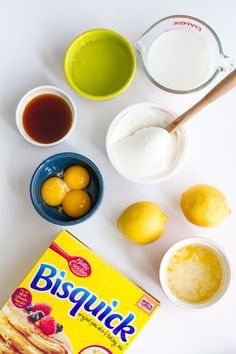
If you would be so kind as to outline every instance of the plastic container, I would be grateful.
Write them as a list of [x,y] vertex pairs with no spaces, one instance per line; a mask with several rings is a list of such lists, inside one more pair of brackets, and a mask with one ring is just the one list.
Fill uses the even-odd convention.
[[[187,137],[185,131],[182,127],[177,130],[177,134],[181,137],[182,145],[183,143],[181,154],[180,152],[178,160],[174,165],[173,169],[171,170],[165,175],[161,177],[145,180],[147,179],[132,178],[129,176],[121,169],[113,155],[112,151],[113,135],[114,135],[118,125],[122,120],[122,125],[125,126],[126,122],[126,115],[131,112],[137,110],[145,108],[156,108],[161,111],[166,112],[173,120],[178,116],[167,108],[162,106],[155,103],[147,102],[143,102],[145,103],[140,103],[129,106],[123,110],[114,118],[109,127],[107,132],[106,139],[106,149],[108,157],[111,163],[120,175],[133,182],[145,184],[153,184],[158,183],[165,180],[169,178],[179,171],[183,164],[186,156],[187,146]],[[146,126],[144,122],[143,126],[140,125],[139,129],[143,128]],[[146,122],[147,126],[151,126],[150,122]],[[121,129],[125,129],[124,127]],[[127,130],[128,132],[128,125]]]
[[131,82],[134,76],[136,65],[136,60],[133,48],[129,42],[122,36],[118,33],[107,29],[93,29],[79,35],[69,46],[66,52],[64,62],[64,71],[68,82],[77,93],[86,98],[94,100],[106,100],[115,97],[124,91]]

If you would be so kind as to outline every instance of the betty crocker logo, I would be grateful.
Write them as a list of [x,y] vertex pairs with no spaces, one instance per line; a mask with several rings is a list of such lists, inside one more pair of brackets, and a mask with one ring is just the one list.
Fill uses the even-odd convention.
[[81,257],[76,258],[78,259],[72,259],[69,263],[70,269],[72,270],[73,268],[73,273],[77,275],[78,276],[82,277],[86,277],[90,276],[92,271],[89,262],[85,259]]
[[177,21],[173,22],[174,27],[176,25],[192,27],[199,31],[200,33],[202,29],[199,25],[197,25],[191,22],[181,21]]

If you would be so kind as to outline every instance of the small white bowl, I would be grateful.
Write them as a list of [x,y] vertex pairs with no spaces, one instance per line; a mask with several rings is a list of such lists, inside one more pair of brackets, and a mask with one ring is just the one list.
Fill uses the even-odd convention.
[[[110,125],[107,132],[106,137],[106,149],[108,157],[111,163],[120,175],[133,182],[145,184],[151,184],[158,183],[167,179],[176,173],[182,166],[186,156],[187,146],[187,138],[186,133],[184,128],[182,127],[178,129],[177,134],[181,134],[183,141],[183,145],[181,155],[178,161],[172,170],[171,170],[163,176],[153,179],[145,179],[133,178],[125,174],[120,167],[117,162],[113,155],[112,150],[112,145],[114,133],[118,124],[123,120],[125,121],[126,115],[131,112],[138,109],[149,108],[155,108],[167,113],[171,117],[174,119],[177,118],[177,115],[166,107],[150,102],[144,102],[129,106],[121,111],[113,120]],[[140,128],[137,129],[145,128],[145,124]],[[146,126],[151,126],[148,122]]]
[[[176,243],[171,247],[167,251],[163,257],[160,265],[159,276],[161,285],[164,292],[167,297],[175,304],[185,309],[192,310],[200,309],[208,307],[214,304],[220,300],[223,296],[227,290],[230,282],[231,273],[230,266],[229,262],[222,248],[216,243],[209,239],[205,238],[196,237],[194,238],[188,238],[180,241]],[[217,294],[204,303],[200,303],[194,304],[183,301],[176,297],[170,289],[167,282],[166,275],[166,270],[170,259],[175,252],[181,248],[189,245],[198,245],[205,246],[213,250],[219,257],[221,259],[223,271],[223,282],[221,287]]]
[[[72,132],[76,124],[77,117],[76,116],[76,109],[74,104],[72,100],[68,94],[63,90],[53,86],[39,86],[29,91],[23,96],[18,104],[16,111],[16,124],[19,131],[24,138],[29,142],[34,145],[47,147],[56,145],[67,139]],[[37,96],[41,95],[43,94],[54,94],[59,96],[67,102],[70,107],[72,114],[72,123],[70,128],[68,132],[60,139],[52,143],[45,144],[36,141],[31,138],[24,129],[22,120],[23,118],[23,113],[26,106],[31,100]]]

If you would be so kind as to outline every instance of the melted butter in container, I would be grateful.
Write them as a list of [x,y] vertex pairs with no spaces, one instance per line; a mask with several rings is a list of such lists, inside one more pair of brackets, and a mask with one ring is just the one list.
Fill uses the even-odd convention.
[[210,240],[202,238],[190,238],[179,242],[174,245],[167,251],[162,260],[160,268],[160,279],[163,290],[169,299],[176,304],[184,308],[195,309],[209,306],[215,303],[222,298],[228,287],[230,279],[230,268],[229,263],[222,249],[215,243]]
[[223,279],[222,263],[220,258],[214,251],[207,247],[199,245],[189,245],[191,246],[186,246],[176,251],[169,260],[168,267],[166,271],[167,282],[171,290],[178,299],[191,303],[199,303],[207,301],[217,294],[221,287]]
[[170,134],[164,129],[176,116],[158,105],[151,103],[141,103],[129,107],[124,110],[114,119],[109,128],[106,141],[107,153],[112,164],[119,173],[124,177],[132,181],[140,183],[157,183],[169,177],[181,167],[184,159],[186,148],[186,136],[183,128],[178,129],[175,133]]

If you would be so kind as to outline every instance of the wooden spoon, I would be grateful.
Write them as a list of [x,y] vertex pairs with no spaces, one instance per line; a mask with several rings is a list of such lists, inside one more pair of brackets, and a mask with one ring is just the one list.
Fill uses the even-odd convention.
[[221,81],[198,102],[188,110],[180,116],[165,127],[165,128],[169,133],[173,133],[175,130],[186,122],[197,113],[204,108],[209,104],[217,99],[222,96],[234,87],[236,86],[236,69],[235,69]]

